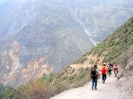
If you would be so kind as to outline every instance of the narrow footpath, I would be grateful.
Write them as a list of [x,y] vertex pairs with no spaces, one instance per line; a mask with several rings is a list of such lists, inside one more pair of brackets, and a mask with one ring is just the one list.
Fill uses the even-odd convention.
[[117,80],[118,79],[113,76],[115,75],[111,75],[110,77],[108,76],[106,81],[104,85],[102,82],[102,79],[101,78],[99,79],[98,80],[97,90],[91,90],[91,82],[89,82],[83,86],[78,88],[70,89],[72,90],[67,90],[49,99],[119,99],[120,94],[115,86],[116,86]]

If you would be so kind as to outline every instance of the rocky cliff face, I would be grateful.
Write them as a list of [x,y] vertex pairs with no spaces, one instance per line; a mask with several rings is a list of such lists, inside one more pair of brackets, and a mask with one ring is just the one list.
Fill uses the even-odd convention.
[[132,15],[132,10],[133,12],[132,6],[126,6],[133,3],[130,1],[126,2],[125,5],[119,5],[119,2],[123,4],[122,0],[115,1],[111,2],[105,0],[96,2],[89,0],[83,0],[85,1],[77,0],[28,0],[19,1],[15,0],[7,0],[0,4],[0,38],[1,36],[0,43],[0,77],[1,81],[0,82],[6,85],[16,86],[21,85],[29,81],[29,80],[33,80],[43,76],[51,73],[55,73],[61,70],[71,63],[80,56],[91,49],[95,45],[100,42],[112,32],[115,28],[121,24]]

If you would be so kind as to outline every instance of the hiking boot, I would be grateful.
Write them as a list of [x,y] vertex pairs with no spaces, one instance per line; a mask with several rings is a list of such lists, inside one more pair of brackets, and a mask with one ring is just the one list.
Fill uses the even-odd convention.
[[95,91],[97,88],[98,87],[95,87]]

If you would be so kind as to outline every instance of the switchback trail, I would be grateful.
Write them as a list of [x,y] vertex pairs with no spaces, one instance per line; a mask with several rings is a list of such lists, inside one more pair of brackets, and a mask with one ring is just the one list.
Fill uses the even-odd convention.
[[120,94],[115,86],[116,86],[117,80],[118,79],[113,76],[115,75],[111,75],[110,77],[108,76],[106,81],[105,84],[103,84],[101,78],[99,79],[98,80],[97,90],[91,90],[91,82],[90,82],[87,84],[81,87],[72,89],[71,90],[67,90],[63,92],[62,93],[55,96],[49,99],[119,99],[119,96]]

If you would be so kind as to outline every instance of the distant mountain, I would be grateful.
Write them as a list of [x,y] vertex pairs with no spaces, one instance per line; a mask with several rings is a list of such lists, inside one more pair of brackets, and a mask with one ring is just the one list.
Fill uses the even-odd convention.
[[48,74],[57,72],[61,70],[71,63],[79,57],[88,51],[98,43],[101,42],[115,30],[119,26],[125,22],[132,14],[133,10],[132,5],[133,5],[133,1],[115,0],[111,1],[107,0],[98,0],[97,2],[93,0],[33,0],[25,0],[21,1],[15,0],[4,0],[0,5],[0,38],[1,36],[0,43],[0,75],[1,83],[5,85],[18,86],[26,83],[30,80],[36,79]]

